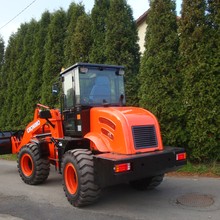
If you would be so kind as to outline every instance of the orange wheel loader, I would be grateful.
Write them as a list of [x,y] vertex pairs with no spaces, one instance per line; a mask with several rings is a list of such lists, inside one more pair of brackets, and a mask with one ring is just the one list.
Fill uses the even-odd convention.
[[[93,203],[99,198],[102,188],[119,183],[128,183],[133,187],[139,190],[151,189],[157,187],[162,181],[165,173],[175,170],[186,164],[186,153],[184,148],[170,147],[163,146],[158,122],[155,116],[147,110],[140,108],[126,106],[124,87],[124,66],[82,63],[78,63],[61,72],[60,77],[62,83],[61,102],[60,110],[38,104],[35,110],[33,121],[29,123],[24,131],[7,132],[0,132],[0,154],[17,154],[17,167],[22,180],[26,183],[33,185],[42,183],[49,177],[50,166],[54,165],[63,178],[63,188],[68,201],[74,206],[79,207]],[[54,85],[52,89],[54,94],[58,93],[58,86]]]

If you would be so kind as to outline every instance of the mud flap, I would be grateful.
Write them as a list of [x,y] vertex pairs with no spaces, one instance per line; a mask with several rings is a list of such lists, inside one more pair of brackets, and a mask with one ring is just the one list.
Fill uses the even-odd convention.
[[12,148],[11,137],[13,136],[13,132],[8,131],[4,132],[0,131],[0,155],[7,154],[12,154]]

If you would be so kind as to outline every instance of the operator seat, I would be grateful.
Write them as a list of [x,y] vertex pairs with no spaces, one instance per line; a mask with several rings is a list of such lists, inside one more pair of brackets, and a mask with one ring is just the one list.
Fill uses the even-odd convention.
[[107,102],[108,104],[110,101],[111,92],[110,87],[110,82],[108,77],[104,76],[100,76],[96,78],[95,83],[90,93],[89,98],[92,103],[103,103],[103,101]]

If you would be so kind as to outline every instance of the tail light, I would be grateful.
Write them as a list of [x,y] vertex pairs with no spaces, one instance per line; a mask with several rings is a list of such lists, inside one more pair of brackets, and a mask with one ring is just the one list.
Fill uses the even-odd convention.
[[129,163],[124,163],[122,164],[118,164],[113,167],[115,168],[113,168],[115,173],[117,173],[126,172],[131,170],[131,164]]
[[183,153],[176,154],[176,159],[177,161],[186,160],[186,153],[185,152]]

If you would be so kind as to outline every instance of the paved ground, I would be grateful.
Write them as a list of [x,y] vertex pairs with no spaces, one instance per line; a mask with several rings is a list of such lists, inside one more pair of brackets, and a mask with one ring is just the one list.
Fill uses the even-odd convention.
[[27,220],[40,219],[63,220],[68,219],[93,220],[127,220],[162,220],[220,220],[220,178],[176,177],[166,177],[161,185],[155,190],[143,192],[139,192],[129,187],[129,185],[121,185],[108,188],[104,190],[101,198],[97,203],[88,207],[79,209],[71,206],[66,199],[62,187],[62,180],[61,175],[57,174],[52,167],[49,178],[44,184],[36,186],[27,185],[22,182],[18,174],[16,166],[16,162],[10,161],[0,160],[0,220],[19,220],[23,219]]

